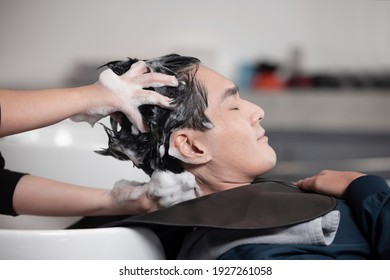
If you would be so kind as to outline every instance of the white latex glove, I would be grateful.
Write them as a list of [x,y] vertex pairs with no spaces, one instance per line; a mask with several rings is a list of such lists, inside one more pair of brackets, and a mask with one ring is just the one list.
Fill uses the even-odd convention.
[[115,183],[112,191],[112,195],[115,203],[119,204],[125,201],[132,200],[136,200],[141,194],[145,193],[144,188],[145,182],[130,181],[123,179],[121,180],[120,180]]
[[196,183],[194,176],[190,172],[185,172],[178,174],[171,173],[171,172],[156,171],[152,174],[150,182],[142,183],[133,181],[121,180],[116,183],[112,191],[115,202],[119,204],[125,201],[133,201],[138,199],[145,194],[151,199],[156,199],[159,207],[165,207],[184,201],[195,198],[201,195],[200,190]]
[[153,211],[158,209],[157,199],[152,198],[148,197],[142,189],[145,184],[140,182],[124,180],[124,179],[115,183],[114,187],[111,191],[111,195],[112,199],[113,207],[119,209],[123,209],[127,212],[133,214],[141,214]]
[[103,87],[111,97],[112,102],[112,106],[103,106],[99,108],[92,108],[87,112],[70,118],[75,121],[85,121],[93,125],[100,119],[115,112],[123,112],[132,123],[142,132],[146,132],[148,129],[144,123],[138,107],[142,105],[149,104],[157,105],[166,108],[171,108],[171,99],[151,90],[146,90],[143,88],[169,86],[177,86],[178,82],[175,77],[159,73],[153,73],[142,60],[132,65],[130,69],[124,74],[120,76],[116,75],[111,69],[107,69],[102,72],[99,77],[98,85]]

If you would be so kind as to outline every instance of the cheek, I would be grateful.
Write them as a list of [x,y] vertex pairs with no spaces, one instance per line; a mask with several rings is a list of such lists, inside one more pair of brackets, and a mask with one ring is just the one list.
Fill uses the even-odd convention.
[[216,124],[212,131],[209,143],[213,143],[213,148],[214,152],[219,153],[229,151],[229,153],[238,154],[243,153],[247,154],[247,150],[253,150],[256,146],[256,142],[253,133],[250,133],[250,129],[244,127],[248,124],[238,122],[237,119],[231,119],[225,118],[223,125],[218,123]]
[[245,149],[247,145],[242,140],[239,136],[233,129],[219,129],[218,126],[215,126],[212,132],[211,130],[206,140],[209,151],[213,158],[219,160],[230,161],[239,155],[243,153],[243,149]]

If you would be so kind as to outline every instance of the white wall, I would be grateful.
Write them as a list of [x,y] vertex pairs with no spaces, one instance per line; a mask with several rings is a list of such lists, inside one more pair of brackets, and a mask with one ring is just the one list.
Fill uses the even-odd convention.
[[249,0],[245,1],[227,0],[221,1],[199,0],[194,1],[174,0],[167,1],[151,0],[134,1],[126,0],[105,1],[101,0],[70,0],[64,1],[42,0],[0,0],[0,87],[15,87],[22,88],[62,86],[80,63],[95,65],[114,59],[130,56],[148,58],[168,53],[173,51],[200,57],[208,65],[215,68],[230,78],[234,78],[236,66],[245,59],[261,58],[284,59],[291,48],[297,46],[303,49],[305,56],[304,64],[307,69],[343,69],[347,70],[372,69],[390,69],[390,1],[384,0],[317,0]]

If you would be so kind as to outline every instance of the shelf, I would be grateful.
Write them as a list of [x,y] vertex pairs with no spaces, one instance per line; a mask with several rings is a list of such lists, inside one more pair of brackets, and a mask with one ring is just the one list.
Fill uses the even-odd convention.
[[263,122],[265,129],[282,130],[326,131],[335,132],[339,131],[346,132],[368,132],[377,133],[390,132],[390,93],[382,91],[369,91],[363,92],[347,91],[322,90],[318,91],[292,91],[270,94],[266,94],[254,91],[240,91],[241,97],[258,105],[264,109],[265,113],[265,118]]

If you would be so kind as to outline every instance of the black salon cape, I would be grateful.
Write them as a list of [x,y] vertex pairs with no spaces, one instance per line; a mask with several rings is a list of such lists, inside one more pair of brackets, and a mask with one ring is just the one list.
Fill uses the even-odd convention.
[[156,232],[162,242],[168,259],[175,259],[185,234],[197,227],[204,227],[221,228],[233,230],[248,229],[266,229],[292,225],[310,220],[323,215],[334,209],[340,211],[341,215],[340,225],[333,243],[329,246],[296,244],[286,245],[254,244],[237,246],[224,254],[218,259],[388,259],[390,255],[390,190],[385,180],[377,176],[368,175],[357,179],[350,184],[347,191],[346,200],[336,200],[326,196],[310,193],[275,183],[257,183],[205,196],[176,205],[154,212],[130,218],[109,224],[109,226],[141,226],[149,228]]

